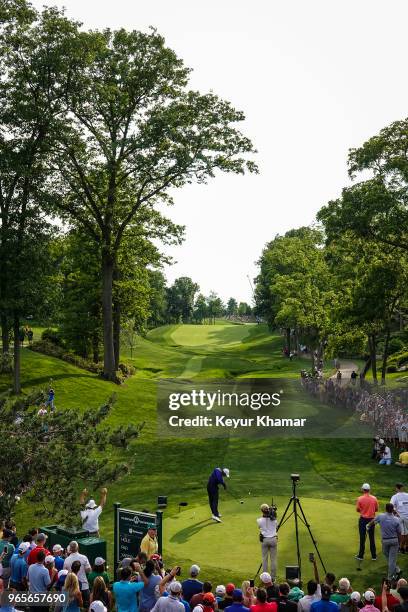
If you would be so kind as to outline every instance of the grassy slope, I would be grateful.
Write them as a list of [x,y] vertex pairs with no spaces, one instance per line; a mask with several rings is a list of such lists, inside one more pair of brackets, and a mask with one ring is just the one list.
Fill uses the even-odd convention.
[[[289,473],[299,471],[302,478],[300,490],[306,511],[329,568],[337,573],[345,573],[356,581],[356,586],[362,586],[362,580],[356,572],[353,557],[356,551],[356,515],[352,504],[363,481],[371,482],[375,492],[384,502],[391,494],[393,482],[401,478],[399,468],[377,466],[369,461],[370,443],[363,440],[291,440],[279,439],[254,441],[242,440],[157,440],[155,431],[156,380],[165,377],[202,377],[281,376],[295,378],[305,362],[301,360],[290,362],[281,356],[282,340],[278,337],[269,335],[263,326],[223,325],[211,326],[167,326],[151,332],[147,339],[139,339],[132,362],[138,367],[138,374],[119,388],[63,362],[23,350],[23,388],[47,384],[51,375],[55,387],[57,408],[74,407],[81,409],[100,404],[113,392],[118,396],[111,424],[147,421],[142,435],[129,452],[135,459],[134,472],[120,483],[109,488],[109,502],[121,501],[124,506],[155,509],[155,500],[158,494],[168,494],[169,501],[165,525],[166,559],[179,561],[185,567],[192,561],[199,561],[204,575],[220,582],[253,575],[258,565],[258,543],[254,522],[260,501],[269,500],[272,494],[278,500],[281,513],[290,492]],[[226,522],[216,526],[207,522],[205,483],[209,472],[214,465],[229,465],[232,471],[231,488],[245,500],[243,507],[224,495],[221,503]],[[280,569],[285,563],[294,564],[293,537],[289,524],[283,528],[280,540]],[[385,569],[382,560],[375,564],[365,561],[364,586],[377,581]],[[113,525],[111,509],[107,508],[102,517],[102,532],[111,543]],[[33,523],[32,508],[21,505],[18,520],[22,531]],[[189,501],[189,507],[178,515],[178,502]],[[0,376],[0,391],[7,389],[8,381]],[[308,542],[303,549],[305,556],[311,548]]]

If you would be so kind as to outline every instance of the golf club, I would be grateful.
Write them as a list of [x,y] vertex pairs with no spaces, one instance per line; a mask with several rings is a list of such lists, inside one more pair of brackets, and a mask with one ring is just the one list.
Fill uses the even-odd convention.
[[237,503],[242,504],[245,502],[243,500],[238,498],[230,489],[226,489],[226,491]]

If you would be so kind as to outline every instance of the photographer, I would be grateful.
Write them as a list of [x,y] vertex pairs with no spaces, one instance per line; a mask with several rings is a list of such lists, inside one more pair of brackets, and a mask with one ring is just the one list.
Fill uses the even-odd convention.
[[275,579],[277,566],[277,525],[276,506],[268,506],[268,504],[262,504],[261,507],[262,516],[256,520],[260,531],[260,535],[262,558],[262,567],[264,572],[268,572],[268,557],[270,557],[271,570],[270,571],[272,578]]

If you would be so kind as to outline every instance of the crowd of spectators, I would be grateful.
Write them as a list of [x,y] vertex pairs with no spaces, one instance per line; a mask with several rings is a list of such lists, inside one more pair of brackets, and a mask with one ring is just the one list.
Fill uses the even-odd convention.
[[400,388],[391,390],[381,389],[368,385],[358,386],[352,383],[348,385],[339,384],[338,379],[329,378],[325,379],[313,376],[308,376],[302,371],[301,381],[304,389],[320,401],[333,406],[342,407],[349,411],[354,411],[358,416],[361,422],[369,425],[379,433],[379,437],[390,444],[399,446],[405,450],[408,446],[408,419],[405,408],[408,404],[408,389]]
[[[179,566],[166,571],[161,556],[156,553],[150,557],[142,551],[136,557],[122,559],[114,575],[110,577],[104,558],[96,558],[92,567],[87,557],[81,553],[78,543],[73,540],[66,549],[57,544],[48,551],[46,535],[33,529],[20,540],[17,536],[14,523],[8,522],[3,527],[0,543],[0,591],[7,589],[32,593],[59,592],[66,594],[66,602],[55,607],[56,612],[79,612],[83,610],[93,612],[108,612],[115,609],[119,612],[213,612],[217,610],[225,610],[229,612],[353,612],[408,612],[408,584],[404,578],[397,581],[384,580],[376,592],[370,587],[361,594],[353,589],[348,579],[343,577],[336,581],[336,577],[330,571],[321,581],[315,559],[312,561],[313,579],[307,581],[304,585],[299,581],[276,583],[268,572],[262,572],[255,582],[245,580],[239,585],[232,583],[214,585],[209,581],[200,579],[200,567],[195,564],[191,566],[188,577],[181,581]],[[0,612],[13,612],[14,608],[2,602]],[[49,612],[50,608],[36,606],[32,611]]]

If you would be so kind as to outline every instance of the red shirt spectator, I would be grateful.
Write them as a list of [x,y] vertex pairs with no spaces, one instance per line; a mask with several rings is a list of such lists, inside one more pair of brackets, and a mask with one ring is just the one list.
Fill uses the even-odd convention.
[[46,556],[51,554],[49,550],[45,548],[46,535],[42,533],[37,535],[36,540],[37,545],[32,549],[27,558],[27,563],[29,566],[37,562],[37,554],[40,550],[44,551]]

